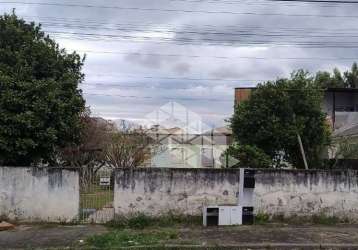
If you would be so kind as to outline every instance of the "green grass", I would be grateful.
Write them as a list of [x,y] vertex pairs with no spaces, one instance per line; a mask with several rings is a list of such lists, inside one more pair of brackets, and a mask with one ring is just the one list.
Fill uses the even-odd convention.
[[164,247],[164,244],[170,241],[178,238],[178,233],[175,231],[169,229],[157,231],[135,231],[128,229],[123,230],[115,230],[111,232],[102,235],[92,236],[86,240],[86,244],[88,248],[105,249],[116,249],[124,247],[146,246],[160,246]]
[[260,213],[256,215],[254,219],[254,224],[261,225],[268,223],[269,223],[270,219],[269,215],[261,213]]
[[126,217],[118,217],[113,221],[106,224],[109,226],[115,228],[121,228],[121,229],[125,228],[138,229],[150,228],[166,227],[181,226],[185,226],[202,225],[202,216],[188,216],[169,214],[158,217],[153,217],[140,213],[136,215],[128,218]]
[[328,216],[324,214],[315,215],[311,216],[298,216],[294,215],[292,216],[286,217],[282,215],[270,216],[266,214],[257,214],[255,217],[255,224],[260,225],[272,223],[280,223],[296,225],[310,224],[317,225],[334,225],[344,223],[349,223],[349,219],[342,219],[335,216]]
[[113,202],[113,191],[97,191],[93,193],[88,193],[80,194],[80,207],[83,208],[91,208],[100,209],[104,207],[106,205],[112,202]]

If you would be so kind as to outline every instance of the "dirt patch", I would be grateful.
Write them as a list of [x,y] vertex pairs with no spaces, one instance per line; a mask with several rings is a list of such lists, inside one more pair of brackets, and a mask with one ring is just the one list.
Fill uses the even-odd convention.
[[[176,249],[189,248],[204,249],[212,247],[219,249],[223,249],[227,248],[232,249],[358,249],[358,225],[339,225],[329,226],[307,225],[301,226],[277,224],[269,224],[267,225],[241,226],[239,227],[209,227],[193,226],[183,227],[179,226],[167,227],[158,227],[142,229],[117,229],[107,228],[103,226],[95,225],[62,226],[54,225],[24,225],[18,226],[13,230],[0,232],[0,249],[12,249],[17,248],[32,249],[57,248],[74,247],[76,250],[82,246],[86,249],[99,245],[104,246],[117,246],[121,245],[128,246],[137,242],[139,247],[147,247],[159,245],[163,247],[173,247]],[[161,237],[163,234],[170,232],[169,237]]]
[[300,245],[304,246],[315,245],[328,245],[326,246],[345,245],[350,246],[354,245],[356,250],[358,247],[358,225],[313,226],[294,226],[277,224],[279,225],[270,225],[230,227],[213,227],[203,228],[200,230],[194,230],[190,228],[181,230],[180,238],[185,241],[195,241],[202,245],[232,246],[241,245],[288,245]]
[[94,225],[61,226],[48,224],[50,225],[19,225],[13,230],[0,232],[0,249],[6,249],[23,248],[27,249],[38,248],[61,247],[65,247],[72,246],[80,244],[80,240],[84,240],[90,236],[106,233],[108,230],[104,226]]

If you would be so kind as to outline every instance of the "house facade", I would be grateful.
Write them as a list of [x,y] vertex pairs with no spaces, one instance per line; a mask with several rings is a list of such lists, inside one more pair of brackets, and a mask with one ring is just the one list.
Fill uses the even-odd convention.
[[146,163],[146,166],[153,167],[189,168],[220,168],[223,164],[221,157],[224,152],[231,143],[231,130],[225,127],[216,128],[200,134],[190,134],[182,129],[176,127],[167,129],[165,128],[155,127],[146,132],[153,138],[157,146],[153,149],[152,156],[149,162]]

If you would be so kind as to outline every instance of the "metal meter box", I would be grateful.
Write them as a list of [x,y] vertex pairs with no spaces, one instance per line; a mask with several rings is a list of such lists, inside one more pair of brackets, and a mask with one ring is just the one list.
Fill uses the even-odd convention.
[[244,169],[244,179],[243,188],[245,188],[254,189],[255,187],[255,170],[249,169]]
[[204,207],[203,212],[203,225],[206,226],[215,226],[219,225],[219,207],[217,206],[212,206],[210,207]]
[[204,226],[217,225],[249,225],[254,223],[254,200],[255,178],[255,170],[251,169],[240,168],[239,187],[239,194],[238,205],[230,205],[214,206],[204,207],[203,212],[203,222]]
[[242,224],[247,225],[252,225],[254,222],[254,211],[253,207],[243,207],[242,210]]
[[206,226],[210,226],[217,225],[221,226],[230,225],[241,225],[242,223],[242,211],[243,211],[241,206],[211,206],[207,207],[204,207],[203,216],[203,225]]

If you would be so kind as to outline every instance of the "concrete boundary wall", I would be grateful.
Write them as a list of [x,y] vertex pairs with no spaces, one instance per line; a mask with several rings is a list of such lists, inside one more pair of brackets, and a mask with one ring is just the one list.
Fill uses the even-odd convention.
[[321,215],[334,216],[341,218],[347,218],[351,220],[358,221],[358,172],[355,170],[334,170],[330,171],[314,170],[258,170],[256,174],[255,202],[255,206],[256,213],[264,213],[272,215],[279,215],[284,217]]
[[162,215],[169,212],[179,214],[183,214],[196,215],[201,214],[202,205],[223,204],[236,204],[239,186],[239,170],[211,169],[175,169],[153,168],[141,168],[143,169],[125,170],[117,170],[115,174],[114,203],[115,213],[119,215],[129,215],[137,213],[143,213],[155,216]]
[[[114,204],[116,215],[129,215],[137,213],[144,213],[152,215],[161,215],[168,212],[173,212],[181,214],[200,215],[204,205],[236,204],[238,200],[239,184],[239,170],[221,169],[152,169],[117,170],[115,180],[115,191]],[[297,170],[271,170],[256,170],[256,179],[255,196],[254,200],[256,213],[263,213],[271,215],[280,215],[288,217],[295,216],[327,215],[353,219],[358,221],[358,172],[350,170],[345,171]]]
[[28,221],[64,222],[68,222],[76,219],[79,211],[79,176],[77,171],[69,169],[45,168],[19,167],[0,167],[0,215],[11,220]]

